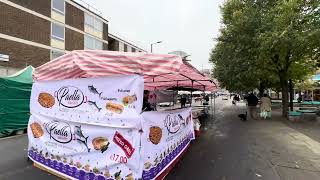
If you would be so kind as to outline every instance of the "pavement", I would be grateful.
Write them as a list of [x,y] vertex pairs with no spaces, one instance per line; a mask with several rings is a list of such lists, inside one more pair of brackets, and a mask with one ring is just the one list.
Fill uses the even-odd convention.
[[[282,119],[276,112],[272,120],[249,120],[245,122],[240,121],[237,115],[246,111],[244,103],[240,103],[233,107],[230,100],[226,101],[219,98],[218,97],[215,110],[215,116],[202,120],[202,131],[201,137],[195,140],[183,158],[177,164],[166,178],[169,180],[189,179],[210,180],[316,180],[320,179],[320,133],[319,129],[320,125],[316,125],[311,123],[290,123]],[[1,155],[0,168],[0,180],[35,180],[51,180],[59,178],[33,167],[31,162],[27,160],[27,139],[26,135],[0,139],[0,151]]]
[[273,118],[270,120],[249,120],[245,122],[240,121],[237,115],[245,112],[245,104],[241,103],[236,106],[232,106],[230,101],[224,102],[218,98],[215,118],[207,119],[203,121],[202,132],[201,137],[196,140],[182,159],[177,164],[166,179],[171,180],[183,179],[220,180],[320,180],[320,132],[315,130],[320,128],[311,123],[300,123],[296,124],[285,121],[279,116],[280,112],[275,111]]

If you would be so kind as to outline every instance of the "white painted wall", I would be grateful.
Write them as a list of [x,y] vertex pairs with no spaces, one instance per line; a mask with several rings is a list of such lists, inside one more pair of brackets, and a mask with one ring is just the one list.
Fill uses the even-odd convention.
[[12,75],[21,70],[21,69],[14,68],[10,68],[9,66],[9,68],[2,66],[0,66],[0,76],[7,76]]
[[127,52],[132,52],[132,48],[129,46],[127,46]]

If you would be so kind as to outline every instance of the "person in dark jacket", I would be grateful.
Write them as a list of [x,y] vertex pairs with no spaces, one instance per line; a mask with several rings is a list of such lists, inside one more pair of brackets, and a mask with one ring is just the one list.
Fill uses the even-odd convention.
[[256,107],[259,101],[257,97],[252,93],[250,93],[249,96],[246,97],[247,102],[248,106],[249,115],[251,119],[253,119],[257,120],[257,116]]
[[180,99],[181,104],[181,108],[187,107],[186,106],[186,102],[187,98],[186,100],[186,95],[183,94],[181,97],[181,101]]
[[143,105],[143,106],[142,110],[145,111],[151,111],[151,106],[149,102],[148,101],[149,91],[145,90],[144,90]]

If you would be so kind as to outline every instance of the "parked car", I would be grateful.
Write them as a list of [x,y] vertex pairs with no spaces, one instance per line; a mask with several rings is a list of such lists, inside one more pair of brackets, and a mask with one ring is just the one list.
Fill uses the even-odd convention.
[[160,105],[158,106],[163,107],[168,107],[173,106],[173,102],[163,102],[158,104]]
[[223,95],[222,98],[222,100],[228,100],[228,95]]

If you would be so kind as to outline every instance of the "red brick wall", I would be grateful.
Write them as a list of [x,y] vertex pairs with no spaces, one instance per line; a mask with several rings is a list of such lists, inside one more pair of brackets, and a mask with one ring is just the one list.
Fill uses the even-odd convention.
[[66,24],[78,29],[84,31],[84,12],[81,10],[68,3],[66,3]]
[[103,39],[107,41],[108,41],[108,24],[103,23]]
[[84,35],[81,33],[71,30],[67,28],[65,28],[65,49],[69,51],[76,50],[84,49]]
[[8,0],[14,3],[24,7],[28,9],[32,10],[48,17],[52,16],[51,15],[51,0]]
[[50,45],[50,35],[51,29],[50,31],[51,26],[49,21],[43,19],[28,13],[15,8],[0,2],[0,33],[20,38],[31,41],[36,42],[47,45]]
[[5,66],[17,68],[23,68],[27,65],[31,65],[35,67],[37,67],[41,65],[50,60],[50,50],[37,47],[21,43],[0,38],[0,53],[3,54],[9,55],[9,62],[0,62],[0,66]]
[[108,41],[108,50],[113,51],[119,51],[119,41],[115,40],[116,39],[109,38]]
[[108,44],[107,43],[103,43],[103,50],[108,50]]

